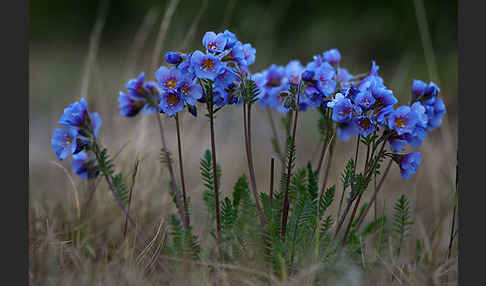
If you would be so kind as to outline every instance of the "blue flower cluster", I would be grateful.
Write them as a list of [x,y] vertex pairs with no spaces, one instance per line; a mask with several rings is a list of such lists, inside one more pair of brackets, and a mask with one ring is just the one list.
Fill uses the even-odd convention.
[[73,158],[71,164],[73,171],[80,177],[84,179],[92,177],[96,175],[95,160],[89,157],[85,151],[89,150],[91,144],[98,134],[102,121],[98,113],[88,113],[88,105],[86,100],[83,98],[78,102],[71,104],[66,108],[58,123],[65,128],[59,128],[54,131],[51,141],[51,145],[58,159],[63,160],[73,154]]
[[241,43],[232,32],[226,30],[222,33],[206,32],[202,40],[206,53],[196,49],[191,55],[172,51],[165,54],[165,60],[170,66],[161,66],[155,73],[156,82],[144,82],[145,74],[143,73],[136,79],[131,80],[126,84],[127,93],[120,91],[119,101],[121,114],[128,117],[132,117],[143,111],[150,113],[158,111],[169,116],[174,116],[186,106],[193,115],[197,115],[196,103],[206,101],[202,87],[201,80],[211,82],[212,89],[211,91],[213,102],[219,107],[229,104],[236,103],[236,99],[231,96],[239,81],[236,71],[243,73],[248,73],[248,67],[254,63],[256,50],[249,43],[245,44]]
[[[345,69],[340,67],[341,53],[336,49],[332,49],[314,57],[304,68],[299,61],[294,60],[285,66],[272,65],[267,69],[253,75],[252,79],[256,82],[261,91],[258,102],[261,108],[270,107],[282,113],[288,112],[292,105],[288,104],[285,96],[291,85],[296,85],[303,81],[303,90],[298,107],[300,111],[317,108],[330,109],[332,113],[332,119],[337,127],[337,135],[340,140],[347,141],[356,134],[365,138],[382,130],[388,135],[387,140],[393,152],[401,152],[406,145],[417,147],[421,145],[427,135],[427,131],[433,130],[441,124],[441,119],[446,110],[442,99],[438,97],[440,90],[432,81],[428,84],[418,80],[414,80],[412,88],[412,99],[411,106],[393,107],[398,101],[391,90],[386,87],[383,80],[378,74],[379,67],[373,60],[370,72],[362,76],[354,76]],[[414,158],[401,160],[402,177],[407,178],[416,171],[421,160],[420,154],[415,152],[401,158]],[[412,168],[408,168],[409,164],[417,164]]]
[[[293,109],[304,111],[319,108],[328,110],[340,140],[347,141],[353,136],[358,135],[364,138],[380,134],[393,152],[392,157],[399,165],[403,177],[408,178],[416,172],[421,161],[420,153],[398,154],[406,146],[419,147],[425,139],[427,132],[439,127],[446,109],[444,103],[439,96],[440,88],[432,82],[413,80],[411,101],[409,105],[395,107],[398,101],[392,90],[388,89],[378,74],[379,66],[373,61],[369,72],[362,75],[351,75],[346,68],[340,67],[341,53],[336,49],[331,49],[313,57],[305,66],[299,60],[292,60],[285,67],[273,64],[266,69],[254,74],[249,73],[249,66],[255,62],[256,50],[248,43],[242,44],[231,31],[226,30],[222,33],[206,32],[202,40],[205,51],[197,50],[191,53],[169,51],[164,58],[169,66],[162,66],[154,73],[155,81],[146,81],[145,73],[141,73],[137,78],[130,79],[125,86],[126,91],[120,91],[118,98],[121,116],[133,117],[140,113],[164,113],[168,116],[174,116],[186,107],[195,117],[197,113],[196,104],[207,103],[208,99],[219,108],[229,104],[237,104],[241,103],[242,78],[249,78],[254,81],[259,91],[257,98],[258,105],[262,108],[270,107],[284,114]],[[82,99],[67,108],[59,122],[66,129],[56,129],[52,139],[52,146],[58,158],[62,160],[73,154],[73,168],[79,176],[88,177],[87,168],[83,168],[90,159],[82,150],[87,148],[91,139],[96,137],[101,121],[96,113],[88,114],[86,101]],[[295,90],[299,92],[298,101],[294,98]]]

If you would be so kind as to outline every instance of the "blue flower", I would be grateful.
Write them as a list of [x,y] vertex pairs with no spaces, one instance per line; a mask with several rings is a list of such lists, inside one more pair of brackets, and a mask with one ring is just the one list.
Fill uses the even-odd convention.
[[437,98],[434,103],[435,104],[429,105],[425,105],[426,111],[426,113],[428,117],[427,128],[428,130],[432,130],[440,126],[442,122],[442,117],[446,112],[446,108],[441,98]]
[[251,65],[255,62],[256,54],[256,49],[251,46],[251,44],[247,43],[242,46],[243,57],[245,62],[246,67]]
[[202,44],[211,52],[222,52],[224,49],[226,45],[227,41],[227,39],[225,35],[221,33],[216,34],[215,32],[209,31],[208,33],[207,31],[203,37]]
[[409,144],[413,147],[419,147],[425,139],[427,135],[426,129],[422,127],[418,126],[417,126],[413,129],[415,130],[411,133],[404,134],[405,137]]
[[226,44],[224,48],[226,51],[226,49],[230,49],[238,42],[239,42],[234,33],[230,32],[229,30],[225,30],[223,33],[223,37],[224,36],[226,40]]
[[269,107],[274,109],[281,113],[286,113],[290,110],[290,106],[285,105],[285,100],[287,99],[283,97],[281,93],[287,90],[286,88],[272,88],[270,91],[269,103]]
[[435,101],[435,99],[440,92],[440,90],[436,84],[430,81],[424,93],[424,100],[425,104],[433,104]]
[[321,106],[323,98],[322,94],[319,90],[312,86],[307,86],[304,91],[304,92],[306,96],[304,97],[301,96],[301,102],[305,103],[310,109],[313,109],[317,107]]
[[413,101],[414,100],[421,100],[424,104],[428,104],[429,105],[434,104],[435,100],[435,99],[440,92],[440,90],[436,84],[432,82],[428,84],[420,80],[413,80],[412,87],[412,94],[414,97]]
[[176,65],[182,62],[183,60],[182,56],[179,54],[181,53],[175,52],[170,51],[165,54],[165,59],[167,63]]
[[77,130],[73,128],[68,128],[67,130],[63,129],[56,129],[53,134],[51,141],[51,145],[56,155],[59,160],[64,160],[70,155],[76,152],[78,148],[77,145]]
[[227,104],[229,99],[229,95],[227,91],[225,89],[218,87],[214,89],[212,93],[213,97],[213,103],[217,105],[218,107],[222,107],[226,104]]
[[365,111],[369,110],[371,107],[375,102],[375,98],[372,96],[370,91],[368,90],[364,90],[366,91],[360,91],[357,95],[355,99],[355,104],[356,104],[362,108]]
[[404,155],[399,156],[399,160],[401,176],[405,179],[409,179],[412,175],[416,173],[418,169],[422,159],[421,154],[418,152],[411,152],[411,153]]
[[360,89],[353,85],[351,85],[344,88],[343,88],[342,92],[345,96],[345,97],[350,99],[353,101],[355,101],[358,94],[360,93],[361,89]]
[[338,122],[344,122],[349,120],[352,118],[354,106],[351,101],[351,100],[347,98],[343,98],[335,104],[333,108],[332,117],[333,121]]
[[406,106],[401,106],[393,112],[388,115],[388,124],[389,128],[396,131],[398,135],[400,135],[413,132],[414,127],[418,120],[418,116],[416,112],[412,111],[410,107]]
[[95,136],[98,136],[98,131],[100,127],[102,124],[102,120],[98,113],[91,113],[90,112],[89,117],[91,124],[91,126]]
[[388,115],[394,112],[393,106],[392,105],[388,105],[380,108],[377,113],[376,118],[377,123],[381,125],[385,125]]
[[332,94],[335,90],[336,86],[335,78],[335,74],[336,74],[334,69],[329,63],[325,62],[324,62],[320,68],[316,70],[316,74],[317,84],[318,87],[325,97],[327,97]]
[[195,76],[194,70],[191,64],[191,55],[189,55],[183,54],[183,61],[177,66],[178,70],[179,68],[183,74],[191,74],[194,78]]
[[374,76],[378,76],[378,73],[379,67],[373,59],[372,61],[372,65],[369,75]]
[[307,70],[311,70],[316,71],[320,68],[321,68],[324,63],[327,63],[328,65],[330,64],[324,61],[322,56],[320,55],[316,55],[313,57],[313,61],[310,62],[306,65],[305,69]]
[[168,91],[171,90],[176,90],[179,86],[183,78],[183,74],[182,74],[181,70],[174,66],[170,68],[170,69],[164,66],[161,66],[155,73],[155,77],[157,80],[160,87],[161,88]]
[[204,79],[214,80],[221,72],[224,66],[218,57],[210,54],[204,54],[198,50],[192,54],[191,59],[191,65],[197,77]]
[[338,68],[337,77],[336,75],[336,80],[343,83],[345,82],[349,82],[352,78],[353,76],[346,70],[348,69],[342,68]]
[[302,74],[302,79],[306,82],[312,83],[313,81],[314,75],[315,77],[315,72],[312,70],[305,70]]
[[71,166],[74,172],[82,179],[88,179],[93,178],[96,174],[96,170],[94,161],[89,159],[87,154],[84,152],[80,152],[80,153],[73,155],[73,157],[71,161]]
[[142,110],[142,113],[146,114],[150,114],[157,113],[159,110],[157,103],[160,102],[161,93],[157,83],[153,81],[149,81],[144,83],[144,87],[148,92],[150,96],[150,103],[148,100]]
[[412,83],[412,94],[417,98],[418,98],[423,95],[427,87],[427,84],[424,82],[420,80],[416,80],[414,79]]
[[376,65],[375,61],[372,61],[372,65],[371,69],[369,73],[358,85],[359,89],[366,88],[373,88],[384,87],[383,80],[378,74],[379,66]]
[[379,106],[390,106],[395,105],[398,101],[396,97],[394,96],[392,91],[384,87],[379,87],[372,89],[372,94]]
[[417,125],[426,129],[428,121],[428,116],[427,116],[425,107],[419,102],[414,102],[411,107],[411,110],[418,114],[418,120]]
[[238,77],[237,76],[230,68],[224,67],[221,72],[216,78],[214,82],[214,87],[228,88],[233,82],[238,81]]
[[141,98],[145,98],[147,96],[147,92],[144,88],[145,73],[143,72],[135,79],[130,79],[126,85],[125,86],[125,87],[128,91],[129,94],[135,97]]
[[359,130],[356,124],[351,120],[349,120],[338,123],[337,133],[338,137],[341,141],[347,141],[353,136],[359,133]]
[[142,109],[145,106],[146,102],[145,100],[137,98],[121,91],[120,90],[118,99],[120,110],[120,114],[127,117],[133,117],[137,115]]
[[298,85],[300,79],[300,75],[302,72],[304,68],[298,60],[292,60],[286,65],[285,69],[286,73],[286,77],[287,77],[290,84],[296,86]]
[[332,64],[338,64],[341,59],[341,55],[338,49],[332,49],[323,53],[323,59],[328,62]]
[[281,66],[278,66],[274,64],[272,64],[264,73],[266,81],[265,82],[265,87],[268,88],[277,87],[281,86],[284,82],[285,76],[285,68]]
[[406,146],[409,142],[405,139],[405,135],[401,135],[403,136],[394,136],[388,140],[388,142],[390,145],[391,149],[395,152],[402,152],[402,148]]
[[178,93],[182,95],[185,102],[190,105],[196,105],[199,99],[202,97],[203,93],[201,86],[194,82],[194,81],[191,76],[186,77],[183,81],[182,81],[180,86],[178,89]]
[[177,91],[171,90],[167,90],[162,93],[161,101],[159,105],[161,110],[169,116],[173,116],[184,108],[184,100],[182,96]]
[[78,102],[72,103],[68,107],[64,109],[64,112],[59,121],[59,124],[68,127],[76,127],[80,128],[85,126],[85,122],[88,115],[87,107],[88,109],[87,101],[83,98]]
[[224,61],[230,60],[235,61],[241,66],[246,66],[246,62],[244,58],[243,44],[237,40],[231,48],[224,51],[220,54],[218,56]]
[[361,136],[365,138],[369,136],[370,134],[376,130],[375,124],[371,118],[367,116],[361,116],[353,118],[353,120],[357,127]]
[[266,78],[265,74],[261,72],[262,73],[256,73],[251,76],[252,80],[255,82],[258,87],[259,91],[259,93],[257,97],[258,99],[258,103],[260,108],[264,108],[268,107],[270,102],[269,103],[270,94],[267,88],[265,88]]

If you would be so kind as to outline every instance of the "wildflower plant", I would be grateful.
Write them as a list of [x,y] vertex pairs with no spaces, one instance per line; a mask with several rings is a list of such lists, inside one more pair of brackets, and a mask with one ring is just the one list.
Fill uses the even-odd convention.
[[[385,225],[385,216],[373,221],[360,231],[361,226],[375,200],[380,187],[376,188],[369,202],[359,205],[372,179],[379,175],[384,180],[392,163],[396,163],[404,180],[418,172],[422,157],[419,152],[404,152],[405,146],[420,147],[428,133],[439,127],[446,108],[440,96],[440,88],[433,83],[414,80],[409,105],[398,106],[394,91],[388,88],[378,73],[380,67],[372,60],[370,72],[353,75],[341,66],[341,54],[336,48],[315,56],[306,65],[295,59],[282,66],[274,64],[256,73],[250,73],[250,66],[255,62],[256,50],[249,42],[244,44],[231,32],[226,29],[223,33],[206,32],[202,40],[202,49],[190,53],[171,51],[165,54],[165,63],[154,74],[154,80],[148,81],[144,73],[128,81],[118,98],[120,115],[134,118],[140,113],[155,117],[158,123],[161,139],[161,163],[167,166],[170,175],[169,190],[178,213],[170,216],[172,242],[162,251],[169,255],[189,257],[198,261],[202,251],[198,236],[192,232],[190,202],[185,186],[179,114],[186,109],[196,118],[202,109],[209,122],[211,147],[203,155],[201,161],[201,177],[205,188],[203,200],[215,229],[210,230],[216,241],[216,259],[230,261],[245,255],[245,245],[251,243],[257,246],[274,273],[281,277],[295,274],[299,266],[336,257],[345,246],[351,256],[361,253],[360,238]],[[114,173],[114,167],[106,149],[101,147],[98,137],[102,120],[98,114],[88,112],[88,104],[84,98],[66,108],[59,121],[62,127],[54,131],[51,143],[57,158],[62,161],[72,155],[71,168],[80,178],[90,180],[100,176],[104,177],[118,204],[135,228],[135,221],[128,216],[123,173]],[[214,121],[216,113],[223,108],[241,108],[243,115],[244,144],[249,177],[243,174],[235,184],[232,195],[224,198],[219,186],[223,168],[217,163]],[[279,185],[275,183],[273,157],[269,193],[259,190],[256,183],[252,147],[252,109],[254,105],[286,115],[285,127],[287,134],[283,150],[279,149],[278,138],[274,133],[275,150],[281,158],[282,168]],[[324,141],[318,165],[296,166],[297,119],[314,110],[319,113],[318,130]],[[349,159],[341,176],[340,200],[336,199],[337,185],[327,185],[334,145],[356,138],[356,149]],[[167,147],[161,116],[173,118],[176,124],[180,178],[176,180],[172,165],[174,161]],[[398,234],[400,249],[411,221],[409,201],[402,196],[396,206],[395,230]],[[363,170],[358,170],[358,154],[363,149],[367,150]],[[329,213],[328,209],[334,202],[340,206],[336,214]],[[382,175],[382,164],[387,158],[389,162]]]

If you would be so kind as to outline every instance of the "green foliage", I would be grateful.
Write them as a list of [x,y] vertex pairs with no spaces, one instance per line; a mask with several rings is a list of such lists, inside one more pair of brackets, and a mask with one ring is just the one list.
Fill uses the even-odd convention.
[[[214,182],[214,178],[212,162],[212,155],[210,150],[206,150],[203,156],[200,161],[200,172],[203,183],[205,189],[203,192],[203,200],[206,206],[209,215],[210,215],[211,219],[215,219],[215,205]],[[218,184],[220,183],[221,171],[219,164],[217,164],[216,168]]]
[[[282,172],[280,182],[280,191],[285,192],[287,181],[287,174],[289,166],[290,164],[290,171],[291,177],[295,166],[295,147],[292,143],[292,141],[291,136],[288,136],[286,142],[286,157],[285,168],[282,168]],[[292,183],[292,181],[289,182]]]
[[402,244],[409,234],[411,227],[413,223],[411,216],[411,209],[410,204],[408,200],[405,195],[402,195],[397,201],[394,206],[394,210],[393,233],[398,239],[398,255],[399,255]]
[[177,215],[171,214],[169,218],[169,223],[171,231],[172,244],[166,247],[166,251],[171,254],[180,257],[186,257],[194,259],[198,259],[200,254],[201,248],[198,242],[198,237],[192,234],[192,230],[191,227],[185,230],[184,229],[180,220]]
[[108,154],[106,148],[104,148],[100,153],[99,151],[98,162],[98,167],[101,172],[109,177],[111,177],[113,175],[114,171],[114,167],[113,163]]
[[160,154],[159,157],[160,162],[164,165],[173,164],[172,154],[168,151],[164,150],[164,148],[161,148]]
[[347,163],[343,172],[341,176],[341,180],[344,187],[346,188],[350,186],[353,180],[354,176],[354,160],[350,159]]
[[122,173],[118,173],[113,177],[112,182],[113,187],[118,197],[122,202],[125,205],[127,205],[129,200],[129,190],[126,185],[123,177]]

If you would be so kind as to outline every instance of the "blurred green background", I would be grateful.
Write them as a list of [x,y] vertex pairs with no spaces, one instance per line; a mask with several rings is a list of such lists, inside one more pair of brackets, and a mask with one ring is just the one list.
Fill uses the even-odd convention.
[[[292,59],[298,59],[305,64],[315,55],[332,48],[338,48],[342,55],[341,66],[356,74],[369,71],[373,58],[380,67],[379,73],[404,105],[407,101],[413,79],[434,80],[439,84],[448,112],[442,127],[431,133],[421,148],[424,158],[419,174],[403,185],[396,168],[389,183],[398,185],[390,190],[395,196],[404,190],[425,196],[422,205],[424,219],[440,219],[441,202],[447,198],[451,181],[455,173],[457,78],[457,1],[431,1],[411,0],[389,1],[328,1],[278,0],[271,1],[243,0],[193,1],[181,0],[176,6],[160,51],[160,58],[167,50],[179,50],[193,24],[195,29],[183,51],[202,49],[201,40],[204,32],[212,30],[218,32],[228,29],[234,32],[241,41],[251,43],[257,50],[255,63],[250,70],[256,72],[273,63],[284,65]],[[153,79],[152,57],[157,35],[170,1],[107,1],[106,18],[99,18],[104,24],[98,41],[89,48],[101,1],[30,0],[30,43],[29,52],[30,174],[31,196],[49,198],[55,190],[64,191],[71,186],[64,173],[50,162],[56,159],[50,145],[51,135],[63,110],[67,105],[80,98],[88,55],[94,54],[88,77],[86,93],[91,110],[99,112],[103,119],[102,140],[114,154],[127,140],[141,140],[146,143],[133,144],[123,152],[127,161],[134,158],[136,153],[151,154],[153,167],[159,170],[160,166],[156,160],[160,146],[154,123],[141,116],[134,119],[123,118],[119,115],[117,97],[127,80],[144,71]],[[221,111],[217,123],[217,137],[218,155],[225,170],[223,174],[223,187],[232,185],[238,176],[247,171],[242,144],[241,111]],[[196,119],[185,115],[183,125],[186,164],[189,188],[193,194],[200,194],[198,165],[200,157],[208,146],[207,123],[201,115]],[[256,164],[259,183],[267,184],[269,154],[271,154],[270,129],[265,113],[259,111],[254,114],[256,123],[254,140]],[[317,112],[309,112],[301,119],[297,147],[298,166],[314,158],[319,139],[316,130]],[[336,155],[331,177],[337,179],[348,155]],[[173,121],[166,119],[171,149],[175,152]],[[336,154],[345,154],[354,141],[339,146]],[[145,191],[157,190],[156,195],[160,197],[160,188],[150,185]],[[144,41],[134,40],[138,35],[147,35]],[[433,195],[433,208],[428,202],[429,195]],[[61,163],[69,169],[69,162]]]

